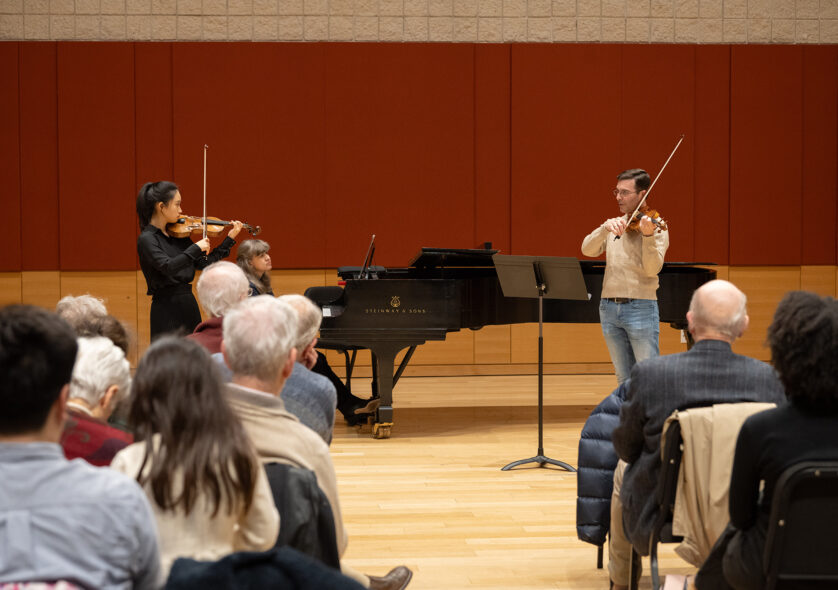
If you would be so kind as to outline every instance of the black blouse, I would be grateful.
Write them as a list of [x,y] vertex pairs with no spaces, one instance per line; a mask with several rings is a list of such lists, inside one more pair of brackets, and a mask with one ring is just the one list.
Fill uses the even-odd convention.
[[167,236],[158,228],[150,224],[142,230],[137,242],[137,248],[141,268],[147,283],[147,294],[151,295],[172,293],[180,287],[187,285],[193,280],[196,269],[201,269],[228,256],[236,241],[228,236],[205,257],[202,250],[189,237],[177,238]]

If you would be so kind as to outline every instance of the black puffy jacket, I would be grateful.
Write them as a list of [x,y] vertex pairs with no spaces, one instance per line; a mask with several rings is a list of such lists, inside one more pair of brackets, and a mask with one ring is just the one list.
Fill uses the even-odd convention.
[[628,380],[618,387],[595,408],[586,421],[581,434],[578,456],[577,487],[577,505],[576,522],[578,539],[596,545],[603,545],[610,526],[610,503],[613,486],[613,473],[618,461],[618,457],[612,443],[612,433],[619,423],[620,409],[628,388]]

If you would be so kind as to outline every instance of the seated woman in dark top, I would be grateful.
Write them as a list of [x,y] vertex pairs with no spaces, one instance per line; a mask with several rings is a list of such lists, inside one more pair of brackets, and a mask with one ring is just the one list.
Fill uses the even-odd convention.
[[[789,292],[779,304],[767,333],[773,363],[785,388],[789,404],[751,416],[744,423],[737,439],[729,495],[730,526],[722,535],[697,576],[696,585],[700,590],[725,588],[760,589],[764,587],[763,554],[773,493],[777,480],[786,468],[803,461],[838,460],[838,300],[806,292]],[[765,486],[760,497],[760,483]]]

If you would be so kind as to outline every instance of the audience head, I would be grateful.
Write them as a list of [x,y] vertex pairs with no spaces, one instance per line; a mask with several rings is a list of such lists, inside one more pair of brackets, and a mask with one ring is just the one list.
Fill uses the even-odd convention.
[[130,341],[128,332],[122,322],[112,315],[107,315],[93,318],[83,323],[75,329],[77,337],[92,337],[101,336],[109,339],[127,356],[129,351]]
[[[158,444],[148,444],[138,480],[141,484],[149,481],[156,503],[163,509],[183,508],[189,514],[199,494],[208,493],[217,511],[225,501],[230,512],[236,505],[235,500],[244,496],[248,507],[252,499],[257,465],[252,447],[243,428],[226,401],[217,368],[204,348],[191,340],[169,336],[156,340],[148,349],[138,365],[132,385],[129,418],[137,440],[151,441],[156,434]],[[143,469],[149,462],[151,469]]]
[[722,280],[714,280],[704,284],[695,291],[692,297],[687,317],[689,328],[696,341],[704,339],[718,339],[732,343],[744,333],[748,326],[749,320],[746,308],[747,299],[743,292],[730,282]]
[[85,294],[80,296],[75,296],[69,295],[64,297],[57,303],[55,311],[62,318],[76,331],[78,336],[83,335],[78,333],[78,331],[94,321],[108,315],[107,310],[102,299],[96,298],[89,294]]
[[250,283],[254,284],[259,292],[259,294],[263,294],[271,290],[270,274],[271,264],[271,260],[268,254],[270,247],[268,243],[262,240],[256,239],[250,239],[242,242],[238,247],[236,263],[244,272]]
[[256,380],[277,387],[273,392],[278,395],[285,378],[291,373],[296,355],[294,345],[297,335],[297,325],[296,314],[288,304],[268,295],[260,295],[246,300],[231,310],[224,316],[222,349],[228,366],[232,369],[234,382],[243,377]]
[[147,182],[140,190],[137,197],[136,206],[140,229],[144,229],[150,223],[155,210],[159,205],[168,206],[179,190],[177,185],[169,181]]
[[221,261],[210,265],[203,270],[197,282],[196,286],[199,299],[205,311],[212,317],[221,317],[233,306],[247,297],[249,292],[248,281],[241,269],[235,264],[225,261]]
[[51,426],[57,428],[56,436],[60,436],[63,419],[63,407],[76,356],[77,348],[75,335],[69,325],[55,314],[34,306],[22,305],[12,305],[0,309],[0,404],[4,410],[0,414],[0,436],[14,436],[40,432]]
[[303,356],[305,351],[309,348],[313,347],[316,342],[316,336],[321,324],[322,318],[322,310],[308,298],[302,295],[297,294],[281,295],[278,300],[289,304],[293,308],[296,313],[297,323],[297,332],[294,345],[298,352],[298,356]]
[[109,339],[101,336],[83,337],[78,339],[78,352],[70,383],[69,398],[73,400],[81,400],[92,412],[94,417],[106,420],[120,401],[127,397],[131,381],[129,364],[123,351]]
[[822,297],[811,292],[794,291],[786,294],[777,307],[773,320],[768,329],[768,343],[771,350],[772,362],[785,388],[786,394],[792,404],[814,412],[831,414],[838,412],[838,301],[830,297]]

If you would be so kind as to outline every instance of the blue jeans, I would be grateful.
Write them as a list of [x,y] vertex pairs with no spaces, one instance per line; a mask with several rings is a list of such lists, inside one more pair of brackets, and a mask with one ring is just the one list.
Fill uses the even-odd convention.
[[616,372],[618,383],[622,383],[628,379],[632,368],[636,362],[659,355],[659,308],[656,300],[637,299],[624,303],[619,303],[602,299],[599,308],[602,331]]

